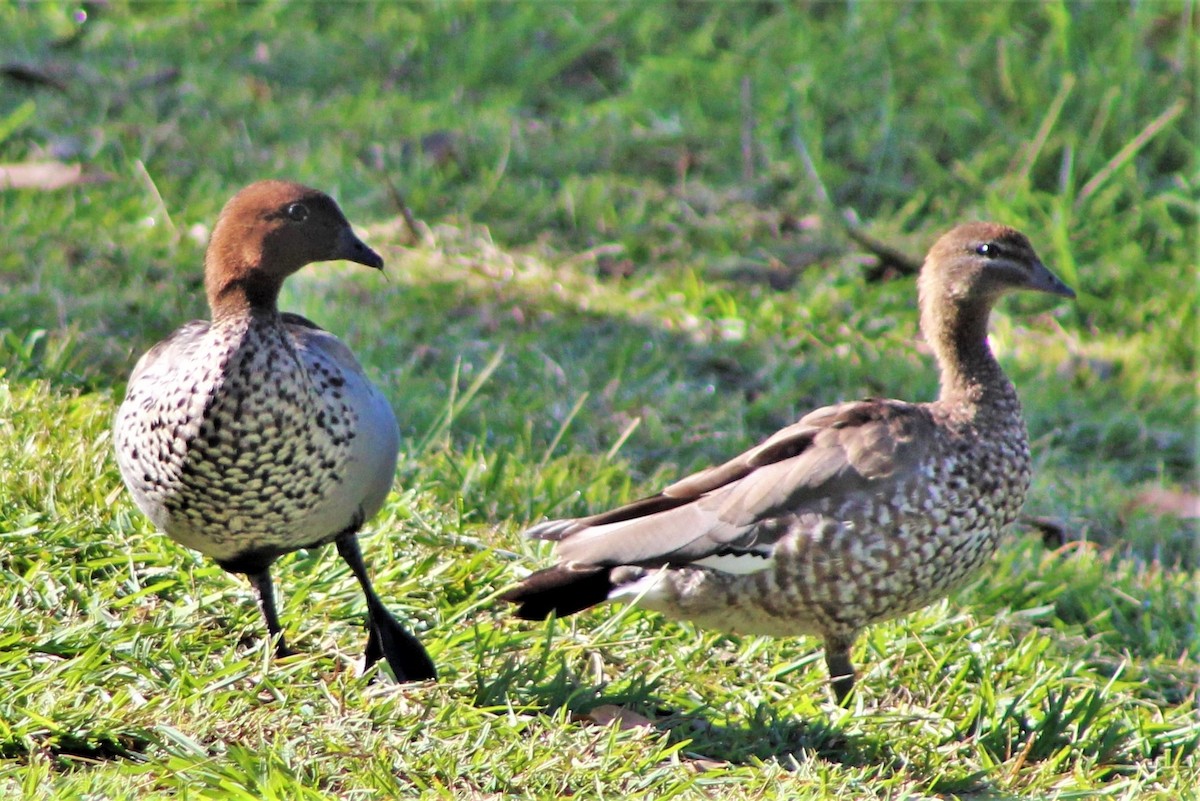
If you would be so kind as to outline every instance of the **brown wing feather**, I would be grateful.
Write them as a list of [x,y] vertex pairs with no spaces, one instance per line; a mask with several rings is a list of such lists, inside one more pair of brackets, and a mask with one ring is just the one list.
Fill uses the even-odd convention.
[[350,348],[336,336],[303,316],[288,312],[281,315],[285,330],[289,333],[297,347],[315,349],[334,361],[342,370],[365,377],[365,372]]
[[869,400],[818,409],[749,450],[723,464],[686,477],[655,495],[598,515],[567,521],[551,521],[529,529],[528,536],[557,540],[559,560],[578,565],[660,564],[693,561],[730,548],[769,548],[781,533],[781,527],[769,525],[777,517],[796,513],[815,500],[870,491],[873,484],[919,463],[932,422],[924,407],[895,401]]
[[318,331],[325,331],[322,327],[305,317],[296,313],[290,312],[283,312],[281,315],[282,322],[286,325],[297,326],[301,328],[312,329]]

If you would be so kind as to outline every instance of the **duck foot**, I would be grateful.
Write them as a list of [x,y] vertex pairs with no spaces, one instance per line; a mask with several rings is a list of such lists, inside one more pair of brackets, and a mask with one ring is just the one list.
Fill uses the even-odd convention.
[[850,651],[853,639],[828,638],[825,643],[825,658],[832,688],[838,705],[845,708],[855,683],[855,672],[850,657]]
[[365,652],[364,670],[369,669],[382,658],[386,660],[399,682],[410,682],[437,679],[436,667],[417,638],[404,628],[387,609],[374,591],[368,576],[355,533],[347,533],[338,537],[336,542],[339,553],[350,568],[362,587],[368,607],[367,627],[369,634]]

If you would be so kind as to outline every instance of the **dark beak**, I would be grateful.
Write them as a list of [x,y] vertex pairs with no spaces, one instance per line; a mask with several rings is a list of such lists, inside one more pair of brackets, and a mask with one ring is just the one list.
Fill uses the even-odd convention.
[[1055,275],[1041,262],[1037,260],[1032,274],[1027,284],[1027,288],[1071,299],[1076,298],[1076,292]]
[[375,269],[383,270],[383,258],[359,239],[347,225],[340,231],[334,247],[334,252],[330,255],[329,260],[342,259],[355,262]]

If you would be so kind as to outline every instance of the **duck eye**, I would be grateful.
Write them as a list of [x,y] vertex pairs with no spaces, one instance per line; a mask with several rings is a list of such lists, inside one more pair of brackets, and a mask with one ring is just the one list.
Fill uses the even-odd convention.
[[309,209],[302,203],[297,203],[299,202],[288,205],[285,211],[286,215],[293,221],[302,222],[309,216]]
[[989,243],[984,243],[979,245],[975,249],[976,253],[983,256],[989,256],[994,254],[995,250],[994,246]]

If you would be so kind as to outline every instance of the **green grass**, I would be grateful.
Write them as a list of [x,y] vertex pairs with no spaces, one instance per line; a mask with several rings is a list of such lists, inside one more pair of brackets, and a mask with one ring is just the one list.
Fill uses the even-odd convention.
[[[0,78],[0,164],[50,158],[82,163],[110,180],[53,192],[0,190],[0,797],[21,798],[392,798],[594,797],[715,798],[1195,798],[1200,781],[1200,546],[1196,526],[1144,501],[1152,489],[1196,493],[1197,187],[1195,4],[656,4],[230,5],[92,5],[81,32],[71,4],[0,5],[0,54],[52,77],[63,89]],[[995,316],[994,341],[1025,402],[1037,467],[1026,513],[1059,521],[1068,542],[1047,547],[1034,529],[1016,526],[980,579],[946,601],[866,632],[853,653],[862,675],[852,709],[832,705],[817,640],[732,639],[616,606],[544,626],[514,622],[493,596],[550,555],[517,534],[542,516],[600,510],[743,448],[817,405],[866,395],[929,398],[937,377],[917,338],[912,280],[867,281],[871,258],[847,240],[836,219],[852,208],[871,235],[915,257],[955,221],[992,217],[1021,227],[1080,300],[1012,299]],[[400,413],[406,442],[396,491],[362,543],[382,595],[420,634],[443,674],[439,684],[410,688],[355,676],[364,608],[353,578],[330,549],[287,556],[276,568],[288,637],[304,655],[270,660],[247,584],[154,532],[123,490],[111,453],[110,422],[135,357],[183,321],[205,314],[199,273],[207,227],[236,188],[265,176],[290,176],[332,192],[389,264],[386,279],[345,264],[311,267],[286,286],[283,306],[311,317],[349,342]],[[656,721],[627,728],[592,722],[610,704]],[[387,183],[393,182],[423,224],[417,236],[405,228]]]

